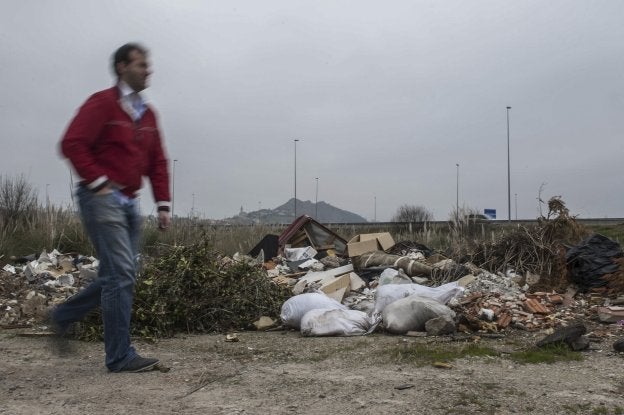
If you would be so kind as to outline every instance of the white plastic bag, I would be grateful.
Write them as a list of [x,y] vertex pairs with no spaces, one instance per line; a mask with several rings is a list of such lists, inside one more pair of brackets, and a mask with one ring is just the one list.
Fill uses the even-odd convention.
[[368,315],[362,311],[337,309],[314,309],[306,313],[301,320],[301,332],[303,336],[354,336],[366,334],[371,326],[371,321]]
[[310,310],[319,309],[338,309],[347,310],[348,308],[337,301],[328,297],[324,294],[316,293],[305,293],[291,297],[283,303],[281,310],[280,317],[284,325],[292,328],[299,329],[302,317]]
[[463,293],[464,288],[459,286],[456,281],[436,287],[429,287],[418,284],[387,284],[379,287],[376,292],[375,299],[375,306],[374,313],[379,313],[383,312],[384,308],[393,302],[411,295],[417,295],[434,299],[442,304],[446,304],[453,298]]
[[387,268],[380,274],[379,281],[380,286],[384,285],[393,284],[413,284],[413,281],[406,275],[398,270],[391,268]]
[[383,311],[382,318],[384,328],[391,333],[396,334],[403,334],[409,331],[425,331],[425,326],[426,322],[433,318],[442,317],[452,320],[455,316],[455,312],[445,305],[434,299],[417,295],[412,295],[389,304]]

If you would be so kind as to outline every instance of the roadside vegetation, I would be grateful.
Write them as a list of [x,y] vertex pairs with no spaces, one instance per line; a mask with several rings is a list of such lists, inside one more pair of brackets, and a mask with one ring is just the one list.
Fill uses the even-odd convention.
[[[67,253],[72,252],[87,255],[95,254],[80,222],[76,209],[72,206],[60,207],[38,200],[36,189],[22,176],[9,177],[0,175],[0,264],[8,262],[12,256],[17,257],[54,249]],[[416,241],[455,259],[460,259],[475,251],[475,247],[501,240],[507,235],[510,241],[519,234],[524,234],[523,241],[530,242],[527,238],[529,227],[492,222],[475,219],[470,208],[461,207],[458,215],[452,213],[448,222],[430,223],[431,213],[422,206],[403,205],[397,209],[397,219],[401,219],[380,229],[378,225],[367,223],[331,226],[332,230],[345,239],[361,233],[390,232],[396,242],[405,241]],[[246,253],[252,248],[267,234],[280,234],[287,225],[222,226],[213,224],[209,221],[190,217],[175,217],[173,227],[168,232],[159,232],[154,216],[145,219],[142,246],[142,253],[146,256],[162,256],[173,246],[189,246],[205,238],[224,255],[232,255],[237,252]],[[597,231],[619,242],[624,239],[624,223],[609,227],[603,226],[586,231]],[[557,226],[550,226],[550,234],[541,236],[552,236]],[[486,250],[481,253],[487,255],[492,252]],[[553,222],[547,215],[544,220]],[[562,222],[553,221],[558,227]]]

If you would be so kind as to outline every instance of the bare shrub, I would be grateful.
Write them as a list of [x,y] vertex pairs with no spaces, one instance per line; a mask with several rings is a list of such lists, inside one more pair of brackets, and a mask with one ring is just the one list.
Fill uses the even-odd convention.
[[33,188],[23,175],[12,177],[0,176],[0,228],[6,228],[16,224],[15,222],[26,223],[36,211],[38,206],[37,196]]
[[416,205],[410,205],[404,204],[398,208],[394,216],[392,217],[391,222],[429,222],[433,220],[433,213],[422,206]]

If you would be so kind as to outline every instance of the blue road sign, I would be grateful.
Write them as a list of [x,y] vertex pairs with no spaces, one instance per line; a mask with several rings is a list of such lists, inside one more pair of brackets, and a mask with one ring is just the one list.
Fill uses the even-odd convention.
[[484,209],[484,215],[488,217],[490,219],[496,219],[496,209]]

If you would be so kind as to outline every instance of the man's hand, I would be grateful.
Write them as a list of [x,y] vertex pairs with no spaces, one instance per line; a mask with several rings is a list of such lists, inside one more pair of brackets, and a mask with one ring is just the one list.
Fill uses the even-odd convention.
[[111,185],[109,184],[107,184],[101,189],[94,193],[97,195],[104,195],[112,193],[113,189]]
[[168,228],[171,223],[171,217],[170,212],[166,211],[159,211],[158,213],[159,229],[164,231]]

